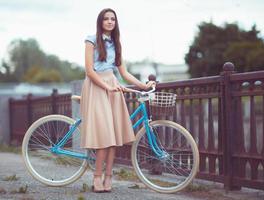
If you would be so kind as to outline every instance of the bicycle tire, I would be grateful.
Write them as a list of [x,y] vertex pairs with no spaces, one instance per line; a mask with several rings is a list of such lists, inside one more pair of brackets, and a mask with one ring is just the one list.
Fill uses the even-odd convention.
[[[87,159],[78,159],[73,157],[62,155],[52,153],[49,148],[56,142],[60,140],[68,130],[71,125],[76,121],[66,116],[62,115],[49,115],[39,119],[32,124],[27,131],[23,139],[22,148],[22,154],[23,160],[27,169],[32,176],[37,180],[46,185],[51,186],[64,186],[74,182],[81,177],[87,168],[88,164]],[[80,133],[78,126],[69,141],[68,140],[63,149],[69,150],[75,152],[82,153],[87,155],[87,149],[81,149],[79,141]]]
[[[199,164],[199,152],[196,144],[190,133],[182,126],[174,122],[166,120],[151,121],[149,125],[155,133],[159,147],[169,155],[165,158],[158,158],[154,153],[148,142],[145,127],[142,127],[136,135],[136,139],[132,146],[131,153],[132,163],[136,173],[139,178],[145,185],[151,189],[161,193],[175,193],[185,188],[194,178],[197,172]],[[187,144],[183,144],[185,140]],[[163,130],[158,132],[157,130]]]

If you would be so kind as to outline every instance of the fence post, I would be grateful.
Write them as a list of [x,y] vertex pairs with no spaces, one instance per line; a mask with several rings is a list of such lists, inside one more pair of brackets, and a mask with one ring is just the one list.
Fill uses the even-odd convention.
[[13,134],[13,126],[14,128],[13,121],[13,104],[14,100],[11,96],[11,98],[9,98],[9,134],[8,143],[10,146]]
[[27,96],[27,104],[26,102],[27,106],[27,115],[28,121],[27,119],[28,123],[28,127],[30,127],[32,123],[32,104],[31,106],[32,102],[32,95],[33,97],[32,93],[29,93]]
[[148,81],[156,81],[156,76],[152,74],[151,73],[148,77]]
[[52,92],[51,99],[52,113],[53,114],[57,114],[58,112],[57,106],[56,103],[56,98],[58,94],[58,90],[57,89],[53,89]]
[[235,133],[234,135],[234,130],[233,126],[235,122],[235,121],[232,108],[232,98],[231,94],[232,90],[232,86],[230,80],[230,76],[235,72],[234,69],[234,65],[230,62],[226,62],[223,66],[223,72],[220,73],[223,78],[221,82],[221,110],[222,132],[222,137],[223,157],[223,164],[224,184],[224,188],[227,190],[232,190],[239,189],[241,188],[234,185],[233,184],[233,168],[232,159],[234,139]]

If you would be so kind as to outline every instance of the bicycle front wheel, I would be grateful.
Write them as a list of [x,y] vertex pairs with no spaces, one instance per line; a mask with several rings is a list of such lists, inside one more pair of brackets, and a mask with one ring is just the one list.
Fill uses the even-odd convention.
[[197,172],[199,164],[199,154],[197,146],[191,135],[185,128],[174,122],[165,120],[158,120],[149,123],[151,133],[157,145],[156,150],[160,155],[155,154],[150,144],[147,136],[145,126],[137,133],[136,140],[133,144],[132,149],[132,163],[139,178],[147,187],[161,193],[173,193],[181,190],[187,186],[194,178]]
[[[51,148],[55,146],[65,135],[68,132],[75,121],[67,116],[59,115],[49,115],[39,119],[30,126],[24,137],[22,145],[22,154],[25,165],[28,170],[33,177],[44,184],[51,186],[63,186],[71,183],[77,180],[85,171],[87,167],[87,159],[81,159],[76,157],[63,154],[52,153]],[[69,152],[81,154],[85,156],[88,150],[80,148],[80,132],[78,126],[73,133],[68,139],[62,149]]]

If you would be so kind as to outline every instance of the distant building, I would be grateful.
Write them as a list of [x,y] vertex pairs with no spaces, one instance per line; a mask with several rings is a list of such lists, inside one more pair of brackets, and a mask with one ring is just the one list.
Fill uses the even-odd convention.
[[135,75],[138,78],[142,81],[147,81],[150,74],[152,74],[156,76],[158,81],[163,82],[173,81],[178,80],[189,79],[190,77],[191,76],[187,73],[188,69],[187,65],[183,64],[175,64],[169,65],[157,63],[153,63],[149,62],[145,63],[141,62],[143,63],[130,63],[128,66],[128,71]]

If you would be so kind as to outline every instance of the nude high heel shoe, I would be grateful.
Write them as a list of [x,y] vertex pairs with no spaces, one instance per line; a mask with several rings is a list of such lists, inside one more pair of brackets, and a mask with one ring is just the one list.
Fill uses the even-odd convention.
[[105,175],[103,184],[104,186],[104,191],[107,192],[111,192],[112,188],[112,174],[110,175]]
[[[101,179],[102,179],[102,175],[96,175],[94,174],[93,182],[92,191],[96,193],[101,193],[105,192],[104,187],[104,186]],[[99,183],[94,180],[99,179],[100,179]]]

